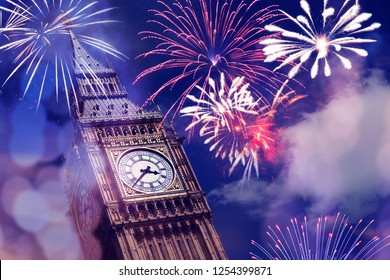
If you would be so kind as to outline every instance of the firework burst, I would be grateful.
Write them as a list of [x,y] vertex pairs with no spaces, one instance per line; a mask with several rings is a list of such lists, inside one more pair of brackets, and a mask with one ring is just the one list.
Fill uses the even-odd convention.
[[[152,55],[164,56],[166,59],[162,62],[145,70],[138,75],[135,82],[148,75],[158,71],[176,69],[178,74],[167,81],[155,92],[151,95],[149,102],[164,90],[171,88],[180,81],[187,81],[186,89],[176,100],[167,113],[168,114],[176,107],[174,117],[182,108],[188,94],[199,84],[203,89],[207,86],[209,78],[218,79],[221,73],[225,74],[226,79],[231,82],[237,77],[245,76],[256,88],[253,92],[261,98],[260,87],[272,94],[279,88],[282,83],[277,76],[264,65],[264,55],[262,50],[256,47],[260,38],[269,38],[265,34],[264,24],[277,19],[280,15],[273,5],[262,10],[257,6],[260,1],[256,0],[247,5],[245,1],[193,0],[177,0],[170,4],[158,1],[162,6],[162,10],[151,10],[155,15],[156,19],[149,21],[161,28],[161,32],[151,31],[141,32],[143,39],[152,39],[158,42],[156,48],[141,55],[142,58]],[[206,93],[201,90],[201,96],[197,99],[202,100]]]
[[259,173],[259,161],[263,159],[269,161],[273,160],[277,150],[278,136],[278,132],[275,130],[273,118],[276,111],[276,107],[289,98],[290,93],[281,96],[282,88],[276,95],[273,104],[269,105],[262,105],[261,101],[255,99],[249,90],[250,84],[244,82],[244,77],[238,77],[234,79],[230,88],[225,79],[225,75],[221,73],[219,85],[211,78],[209,78],[209,86],[211,90],[210,93],[200,86],[195,86],[201,91],[204,98],[200,99],[192,95],[186,97],[197,105],[182,108],[181,112],[183,116],[191,116],[193,120],[186,130],[191,130],[198,126],[200,136],[206,138],[203,144],[210,144],[210,151],[215,153],[216,158],[229,159],[231,166],[229,171],[230,175],[240,162],[245,168],[243,178],[249,179],[253,169],[258,177]]
[[[273,229],[270,225],[267,234],[273,243],[268,243],[269,249],[262,246],[255,241],[251,243],[258,248],[264,254],[266,259],[291,260],[297,259],[306,260],[337,260],[358,259],[363,260],[372,259],[375,255],[386,247],[390,245],[390,235],[382,239],[376,236],[367,239],[367,231],[373,222],[373,220],[364,226],[362,219],[355,225],[349,225],[347,216],[338,213],[334,219],[330,217],[319,217],[317,220],[315,234],[309,229],[308,221],[305,216],[303,223],[300,224],[296,218],[291,219],[291,229],[288,225],[285,230],[281,229],[277,224]],[[252,259],[263,259],[263,258],[251,252]]]
[[248,125],[246,134],[244,140],[243,149],[237,153],[233,162],[229,170],[230,175],[240,163],[244,166],[243,179],[248,181],[251,176],[252,170],[254,170],[257,177],[259,176],[259,161],[264,160],[271,163],[274,160],[278,150],[277,150],[279,143],[279,133],[275,126],[272,109],[267,111],[257,116],[250,125]]
[[215,156],[223,159],[227,156],[232,163],[238,152],[243,149],[242,142],[246,137],[246,133],[247,119],[258,114],[257,108],[259,104],[253,97],[248,89],[249,84],[244,84],[244,77],[238,77],[234,79],[230,88],[226,84],[224,75],[222,72],[219,88],[212,78],[209,78],[209,84],[212,91],[208,92],[199,86],[195,86],[208,98],[200,99],[192,95],[186,97],[198,105],[186,107],[181,110],[182,116],[188,116],[192,117],[194,121],[185,129],[190,130],[196,126],[201,125],[199,132],[200,136],[207,137],[204,144],[215,143],[210,147],[210,151],[215,151]]
[[[114,9],[110,8],[94,11],[97,1],[85,4],[82,0],[78,1],[70,0],[55,0],[51,1],[45,0],[6,0],[7,5],[1,5],[0,10],[9,14],[4,26],[0,31],[7,39],[6,43],[0,45],[0,51],[15,51],[17,55],[14,61],[16,65],[5,81],[3,85],[20,70],[25,69],[28,80],[23,97],[25,96],[34,80],[38,78],[40,87],[38,102],[39,107],[49,70],[53,69],[55,78],[56,96],[58,101],[59,87],[63,86],[65,91],[69,110],[69,97],[68,84],[75,92],[72,80],[73,60],[71,49],[71,37],[75,38],[74,31],[80,28],[93,26],[111,22],[111,20],[99,20],[98,16]],[[76,37],[80,42],[122,59],[122,54],[109,44],[103,41],[87,35],[80,35]],[[96,76],[90,67],[81,73],[92,78]]]
[[331,69],[328,59],[329,54],[334,54],[341,62],[346,69],[352,69],[352,61],[345,56],[349,53],[353,53],[364,57],[368,55],[367,51],[361,48],[355,46],[359,44],[375,42],[376,40],[355,37],[356,34],[375,30],[380,27],[380,23],[374,23],[366,27],[363,26],[365,22],[371,18],[372,14],[362,12],[358,0],[353,4],[354,1],[345,0],[337,14],[333,7],[328,6],[328,0],[324,0],[323,5],[322,20],[322,24],[316,24],[313,19],[309,3],[305,0],[301,0],[300,5],[306,15],[300,15],[295,18],[284,11],[280,11],[300,29],[301,33],[287,30],[272,24],[265,27],[270,32],[280,33],[283,38],[273,38],[260,40],[260,44],[265,45],[264,50],[266,57],[266,62],[272,62],[278,59],[285,59],[274,71],[292,63],[297,63],[289,72],[289,78],[293,77],[297,74],[303,63],[309,60],[312,54],[317,54],[310,71],[312,79],[316,77],[319,71],[319,61],[323,59],[324,71],[325,76],[331,76]]

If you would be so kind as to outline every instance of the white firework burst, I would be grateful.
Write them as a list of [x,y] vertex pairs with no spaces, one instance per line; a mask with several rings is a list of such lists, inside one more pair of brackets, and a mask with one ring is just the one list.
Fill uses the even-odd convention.
[[234,79],[230,88],[226,85],[224,73],[221,74],[219,87],[211,77],[209,80],[210,92],[199,86],[196,87],[202,92],[200,99],[192,95],[186,97],[197,104],[193,106],[186,107],[181,110],[182,116],[191,116],[193,120],[186,130],[191,130],[196,126],[201,125],[199,131],[200,137],[206,137],[205,144],[213,143],[209,150],[215,152],[215,156],[224,159],[227,155],[231,163],[242,151],[246,141],[246,125],[250,118],[258,115],[259,105],[259,100],[256,101],[248,89],[249,83],[244,84],[244,77],[238,77]]
[[268,31],[282,34],[280,38],[271,38],[260,41],[260,44],[265,45],[264,52],[266,56],[265,62],[273,62],[279,59],[285,59],[274,71],[292,63],[296,64],[289,72],[290,79],[296,75],[301,67],[312,55],[316,53],[316,57],[311,69],[311,78],[315,78],[318,74],[319,70],[319,61],[324,60],[324,73],[327,77],[331,75],[331,68],[327,59],[329,54],[335,54],[345,68],[352,69],[352,61],[346,57],[346,53],[351,52],[363,57],[367,56],[368,52],[362,48],[356,47],[357,44],[377,42],[376,40],[370,39],[359,38],[354,35],[361,33],[372,31],[379,28],[381,24],[376,22],[366,27],[362,26],[373,16],[369,13],[361,12],[361,7],[358,1],[345,0],[337,14],[333,7],[328,6],[328,0],[323,0],[322,25],[316,24],[313,19],[309,3],[305,0],[301,0],[300,5],[306,15],[300,15],[295,18],[284,11],[281,11],[286,17],[297,25],[300,29],[301,33],[287,30],[275,25],[268,25],[265,27]]
[[[72,79],[73,53],[70,49],[71,37],[76,37],[74,30],[108,23],[117,22],[112,20],[100,20],[99,16],[112,10],[112,8],[94,10],[99,1],[92,2],[81,0],[76,1],[72,0],[4,0],[0,6],[0,11],[8,14],[4,26],[0,27],[0,34],[7,39],[0,42],[0,51],[13,51],[17,54],[13,62],[15,66],[4,82],[3,86],[17,73],[26,69],[26,74],[28,81],[24,91],[23,98],[32,84],[40,85],[37,110],[44,91],[45,84],[49,79],[49,72],[53,73],[55,80],[56,95],[57,99],[61,82],[64,89],[69,111],[70,107],[69,95],[75,91]],[[110,55],[120,58],[125,58],[125,56],[108,43],[96,38],[92,36],[86,35],[77,35],[78,41]],[[95,80],[102,91],[104,90],[92,68],[88,67],[82,74]],[[67,88],[71,86],[72,92]]]
[[187,116],[192,117],[192,123],[185,129],[191,131],[199,125],[199,135],[206,138],[204,144],[210,144],[209,150],[214,153],[216,158],[220,157],[222,159],[228,158],[231,165],[229,169],[229,175],[233,172],[240,163],[244,166],[243,180],[249,180],[253,170],[259,177],[259,164],[260,160],[271,161],[274,159],[277,149],[278,137],[278,132],[274,127],[274,115],[279,105],[288,106],[303,97],[300,96],[291,97],[296,93],[292,91],[282,94],[287,84],[288,80],[286,80],[275,96],[272,104],[264,104],[261,99],[255,100],[249,88],[250,84],[244,82],[244,77],[236,77],[229,88],[225,80],[225,75],[221,73],[219,85],[210,77],[209,82],[210,92],[199,86],[196,87],[201,91],[201,96],[198,98],[192,95],[186,97],[197,104],[193,106],[184,107],[181,111],[182,116]]

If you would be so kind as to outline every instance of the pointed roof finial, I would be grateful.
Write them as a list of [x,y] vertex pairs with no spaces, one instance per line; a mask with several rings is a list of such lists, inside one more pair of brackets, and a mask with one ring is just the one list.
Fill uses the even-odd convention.
[[74,68],[75,74],[86,74],[90,73],[95,75],[96,74],[105,74],[109,73],[112,74],[116,72],[112,69],[104,66],[100,63],[85,50],[71,30],[69,30],[69,35],[70,35],[73,48],[74,62]]

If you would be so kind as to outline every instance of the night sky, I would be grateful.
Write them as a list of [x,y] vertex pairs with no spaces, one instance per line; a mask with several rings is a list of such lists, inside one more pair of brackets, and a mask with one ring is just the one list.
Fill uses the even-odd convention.
[[[317,78],[311,80],[309,71],[302,71],[294,78],[300,82],[291,83],[291,87],[299,94],[308,96],[289,107],[277,121],[281,129],[281,145],[275,163],[262,162],[259,177],[254,176],[243,185],[239,184],[244,169],[240,167],[229,177],[229,163],[215,157],[197,134],[183,144],[201,186],[206,193],[213,215],[213,222],[230,259],[250,259],[250,252],[260,253],[251,243],[253,239],[265,246],[270,241],[266,236],[267,227],[277,224],[285,228],[293,216],[301,220],[305,217],[314,222],[317,216],[334,216],[339,212],[348,215],[353,226],[362,218],[364,226],[375,219],[363,239],[378,235],[381,239],[390,234],[390,84],[390,22],[387,15],[390,5],[380,1],[360,0],[361,8],[374,16],[367,23],[380,22],[382,27],[375,31],[360,34],[362,38],[376,39],[377,43],[361,44],[370,54],[364,59],[352,53],[348,57],[354,63],[351,70],[344,69],[337,60],[330,60],[333,72],[332,77],[325,77],[321,68]],[[56,101],[53,83],[48,84],[38,110],[37,103],[40,85],[35,83],[23,99],[23,93],[28,81],[23,71],[13,77],[1,88],[0,107],[0,257],[15,259],[78,259],[82,257],[76,236],[66,215],[67,207],[64,189],[66,182],[64,171],[65,158],[73,139],[73,127],[63,92]],[[119,22],[80,29],[80,34],[93,32],[93,36],[107,41],[128,57],[127,61],[107,56],[127,90],[131,101],[140,105],[172,75],[169,69],[150,75],[133,84],[136,77],[141,71],[164,60],[163,56],[135,58],[141,54],[154,48],[157,41],[141,39],[139,32],[157,27],[147,22],[155,16],[147,10],[162,8],[155,0],[100,0],[97,8],[119,7],[102,16]],[[261,0],[262,6],[276,5],[293,16],[302,14],[298,0]],[[179,84],[170,90],[164,90],[155,100],[165,113],[185,85]],[[15,52],[0,53],[0,78],[2,83],[13,69],[12,60]],[[172,122],[179,136],[186,136],[185,128],[190,122],[189,118],[176,117]],[[310,0],[315,20],[320,20],[322,1]],[[390,246],[374,257],[381,259],[390,259]],[[88,49],[101,60],[106,59],[98,52]],[[0,6],[7,6],[4,0],[0,0]],[[0,46],[7,41],[1,36]],[[329,4],[341,2],[337,0],[329,0]],[[281,72],[286,74],[288,70],[282,67]]]

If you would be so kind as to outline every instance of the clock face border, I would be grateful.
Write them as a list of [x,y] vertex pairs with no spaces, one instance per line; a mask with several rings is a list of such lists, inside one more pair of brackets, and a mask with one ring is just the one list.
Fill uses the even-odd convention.
[[[159,194],[169,189],[175,182],[176,173],[172,163],[164,154],[152,149],[146,148],[127,149],[120,155],[118,157],[116,161],[117,174],[123,186],[123,190],[126,197],[129,192],[133,191],[145,194]],[[139,178],[141,180],[136,183]],[[151,165],[147,165],[148,162]],[[140,168],[141,166],[145,169]]]

